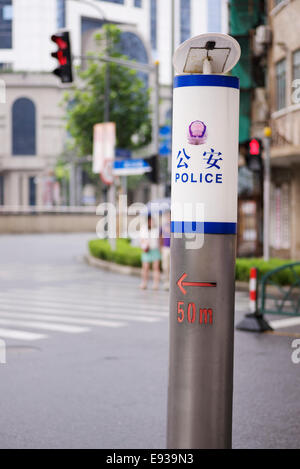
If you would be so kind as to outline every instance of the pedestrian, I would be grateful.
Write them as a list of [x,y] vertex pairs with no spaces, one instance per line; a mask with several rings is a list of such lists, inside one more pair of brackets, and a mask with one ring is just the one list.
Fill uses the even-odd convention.
[[162,268],[164,276],[164,280],[163,287],[165,290],[169,290],[170,276],[170,222],[171,224],[170,217],[170,212],[166,212],[162,217],[162,233],[161,240],[162,262]]
[[152,223],[152,216],[148,214],[147,225],[141,229],[141,237],[142,259],[142,281],[140,287],[142,289],[146,289],[148,285],[149,275],[150,268],[152,263],[153,277],[153,290],[158,290],[159,286],[160,278],[160,262],[161,258],[160,247],[160,240],[159,231],[154,227]]

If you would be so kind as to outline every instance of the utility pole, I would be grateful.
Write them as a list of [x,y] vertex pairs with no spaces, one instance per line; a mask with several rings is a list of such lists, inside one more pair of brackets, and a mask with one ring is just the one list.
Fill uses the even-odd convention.
[[158,187],[160,180],[160,167],[159,144],[159,119],[160,121],[159,110],[160,89],[159,86],[159,61],[154,62],[154,73],[155,77],[154,94],[154,105],[153,128],[153,139],[154,153],[157,160],[157,166],[156,164],[157,169],[158,179],[152,186],[151,191],[152,192],[151,196],[152,200],[158,198]]
[[272,135],[272,131],[270,127],[265,127],[264,132],[265,161],[264,162],[264,220],[263,243],[263,255],[265,261],[269,261],[270,257],[270,186],[271,176],[270,155],[271,139]]
[[[174,57],[175,47],[175,0],[171,0],[171,55],[171,91],[172,95],[171,100],[171,127],[172,129],[173,119],[173,95],[172,90],[174,78],[174,70],[172,58]],[[172,168],[172,154],[170,153],[168,157],[168,172],[171,176]]]
[[71,207],[75,207],[76,205],[76,166],[74,161],[74,157],[73,156],[70,162],[70,170],[69,193],[69,203]]

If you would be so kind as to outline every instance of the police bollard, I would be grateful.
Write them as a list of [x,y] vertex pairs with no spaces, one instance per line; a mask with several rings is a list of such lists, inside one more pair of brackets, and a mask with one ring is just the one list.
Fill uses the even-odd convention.
[[237,207],[239,100],[239,81],[236,77],[225,75],[238,62],[240,55],[240,45],[231,37],[221,34],[205,34],[187,41],[178,48],[174,57],[175,75],[174,86],[172,173],[170,324],[170,340],[167,447],[174,449],[222,449],[231,447],[232,425],[234,304]]

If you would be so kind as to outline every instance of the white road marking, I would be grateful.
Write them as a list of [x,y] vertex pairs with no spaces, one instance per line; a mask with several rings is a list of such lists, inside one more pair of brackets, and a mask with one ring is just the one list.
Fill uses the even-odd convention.
[[0,338],[7,339],[13,339],[27,341],[32,341],[44,339],[48,337],[47,335],[32,333],[9,329],[2,329],[1,327],[0,332]]
[[14,326],[19,328],[37,329],[53,331],[67,333],[72,334],[76,334],[88,332],[91,329],[76,326],[51,323],[46,322],[32,321],[24,321],[17,319],[6,319],[0,318],[0,325],[5,326]]
[[123,296],[130,301],[142,301],[147,302],[151,301],[151,304],[159,304],[164,300],[167,306],[168,300],[168,294],[164,291],[152,291],[151,289],[142,291],[134,285],[135,290],[137,288],[137,292],[131,292],[131,286],[126,286],[125,288],[118,286],[113,288],[100,284],[91,289],[84,285],[79,285],[77,289],[72,289],[65,287],[50,288],[44,289],[40,288],[32,292],[26,289],[21,289],[13,290],[13,294],[17,296],[18,295],[29,294],[35,296],[51,297],[56,296],[64,297],[74,299],[74,298],[85,299],[93,299],[97,300],[104,297],[103,295],[108,298],[119,298]]
[[269,325],[275,330],[278,329],[291,327],[300,325],[300,317],[294,317],[296,318],[281,319],[279,320],[269,321]]
[[3,310],[18,312],[24,311],[27,312],[35,312],[43,314],[57,314],[67,316],[80,317],[84,319],[102,319],[123,320],[136,322],[151,323],[159,322],[160,321],[159,317],[153,317],[141,315],[133,315],[125,313],[117,314],[118,313],[102,312],[103,309],[107,312],[107,308],[98,308],[94,310],[99,312],[90,312],[90,308],[78,307],[74,306],[66,309],[59,308],[59,304],[55,307],[51,305],[50,307],[39,306],[33,303],[25,305],[23,301],[21,304],[12,301],[9,303],[8,301],[4,302],[0,301],[0,318]]
[[75,324],[80,324],[89,326],[106,327],[112,328],[125,327],[127,324],[123,322],[113,321],[84,319],[76,317],[66,317],[53,315],[43,314],[33,314],[9,312],[0,312],[1,317],[14,318],[26,319],[33,320],[42,320],[44,319],[51,322],[55,322]]
[[112,302],[109,299],[105,300],[100,298],[98,303],[86,302],[83,298],[80,304],[74,298],[69,300],[65,298],[61,299],[55,298],[47,298],[41,297],[40,299],[35,297],[19,297],[15,298],[2,295],[2,299],[0,296],[0,306],[10,304],[33,305],[34,307],[39,305],[61,310],[64,309],[78,310],[83,312],[86,311],[93,311],[98,312],[110,310],[115,310],[118,308],[122,310],[126,309],[126,314],[130,309],[130,315],[136,315],[139,317],[148,317],[145,315],[154,316],[160,316],[164,317],[168,316],[168,312],[161,312],[163,311],[168,311],[160,308],[153,309],[144,304],[141,305],[137,302],[129,304],[126,301]]

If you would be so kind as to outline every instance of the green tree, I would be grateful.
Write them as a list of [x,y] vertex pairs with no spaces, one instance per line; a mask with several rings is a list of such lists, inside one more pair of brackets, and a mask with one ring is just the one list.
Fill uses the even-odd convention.
[[[67,129],[72,139],[71,145],[79,156],[84,156],[92,154],[93,144],[93,125],[104,121],[106,70],[109,66],[110,86],[109,100],[110,110],[110,121],[116,123],[117,133],[117,147],[127,149],[135,149],[148,144],[151,140],[151,123],[149,99],[151,91],[145,87],[145,83],[139,76],[136,70],[127,68],[113,63],[108,64],[95,59],[95,54],[88,59],[88,69],[79,72],[79,80],[65,97],[66,105],[66,111]],[[118,51],[121,31],[115,25],[105,25],[103,33],[95,35],[95,39],[101,47],[103,52],[96,54],[99,59],[106,54],[116,58],[129,59]]]

